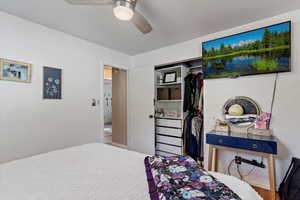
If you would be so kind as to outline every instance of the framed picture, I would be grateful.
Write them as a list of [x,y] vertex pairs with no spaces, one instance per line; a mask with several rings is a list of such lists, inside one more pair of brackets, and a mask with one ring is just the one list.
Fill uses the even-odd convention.
[[218,78],[235,77],[270,73],[291,72],[291,49],[292,45],[291,34],[291,21],[281,23],[269,26],[221,38],[202,43],[203,65],[204,78],[207,79]]
[[62,70],[57,68],[48,67],[44,67],[43,70],[43,98],[46,99],[61,99],[62,97]]
[[172,83],[177,81],[177,79],[176,72],[168,72],[164,74],[164,83]]
[[30,64],[16,61],[4,59],[0,59],[0,79],[3,80],[21,82],[30,83],[31,81],[32,69],[32,65]]

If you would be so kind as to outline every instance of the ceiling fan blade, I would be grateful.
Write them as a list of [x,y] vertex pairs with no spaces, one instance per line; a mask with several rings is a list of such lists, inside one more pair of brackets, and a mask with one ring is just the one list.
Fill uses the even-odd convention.
[[67,3],[75,5],[110,5],[114,3],[114,0],[65,0]]
[[136,27],[138,29],[143,33],[146,34],[152,31],[153,29],[151,25],[144,16],[137,11],[135,9],[135,13],[131,21]]

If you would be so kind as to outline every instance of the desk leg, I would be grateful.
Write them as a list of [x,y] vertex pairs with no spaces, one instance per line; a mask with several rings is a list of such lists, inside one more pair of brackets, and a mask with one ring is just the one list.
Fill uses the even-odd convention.
[[218,157],[217,152],[217,148],[213,147],[212,152],[212,170],[213,172],[217,172],[217,160],[218,162],[217,158],[218,160],[217,155]]
[[208,171],[211,171],[212,169],[212,165],[213,157],[212,159],[213,153],[213,147],[210,143],[208,146],[209,147],[208,158]]
[[276,187],[275,170],[275,166],[274,155],[270,154],[268,158],[268,164],[269,178],[270,188],[271,196],[271,200],[276,200]]

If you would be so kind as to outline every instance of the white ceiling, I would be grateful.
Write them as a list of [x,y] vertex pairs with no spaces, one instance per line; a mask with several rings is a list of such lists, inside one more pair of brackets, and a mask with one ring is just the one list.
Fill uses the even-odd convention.
[[73,6],[66,3],[62,0],[0,0],[0,10],[64,32],[116,50],[131,55],[133,55],[160,48],[165,46],[193,39],[211,33],[241,25],[261,19],[277,15],[288,11],[295,10],[300,8],[300,0],[139,0],[137,9],[141,11],[154,27],[154,31],[147,35],[140,33],[131,23],[127,22],[118,21],[113,15],[111,6]]

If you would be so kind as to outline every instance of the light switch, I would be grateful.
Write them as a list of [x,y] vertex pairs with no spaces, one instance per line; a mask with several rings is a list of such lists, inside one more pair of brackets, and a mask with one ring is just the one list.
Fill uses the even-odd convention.
[[92,106],[95,107],[96,105],[96,100],[94,99],[92,99]]

